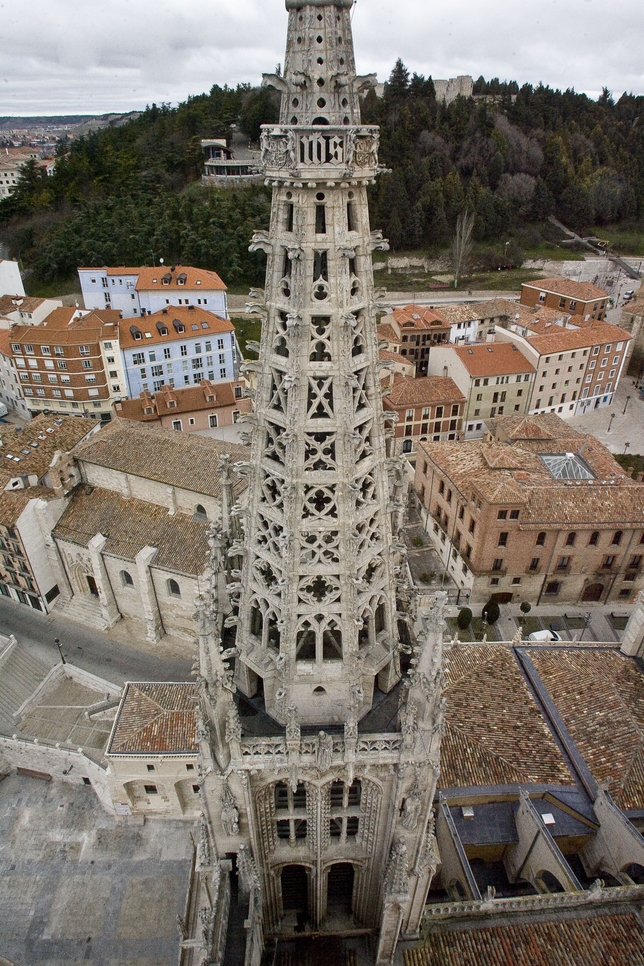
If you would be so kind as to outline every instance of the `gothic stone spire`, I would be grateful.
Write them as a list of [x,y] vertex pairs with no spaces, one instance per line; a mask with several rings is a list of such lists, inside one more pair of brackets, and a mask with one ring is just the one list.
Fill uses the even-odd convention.
[[296,707],[301,724],[339,723],[364,715],[370,707],[375,682],[386,691],[399,679],[388,477],[380,387],[371,252],[385,245],[380,234],[370,232],[366,190],[377,173],[378,129],[360,125],[359,92],[373,80],[355,76],[349,1],[288,3],[289,23],[284,75],[264,78],[281,91],[281,124],[262,128],[263,170],[273,189],[270,231],[255,234],[252,245],[268,254],[262,336],[258,369],[247,520],[239,613],[237,684],[252,696],[262,679],[267,712],[284,724],[288,707]]

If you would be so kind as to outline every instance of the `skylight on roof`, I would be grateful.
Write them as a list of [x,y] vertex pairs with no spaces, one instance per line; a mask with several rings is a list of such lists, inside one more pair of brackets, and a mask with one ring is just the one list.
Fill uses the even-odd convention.
[[541,459],[552,476],[556,479],[583,479],[590,480],[595,478],[594,474],[582,457],[570,452],[563,454],[539,454]]

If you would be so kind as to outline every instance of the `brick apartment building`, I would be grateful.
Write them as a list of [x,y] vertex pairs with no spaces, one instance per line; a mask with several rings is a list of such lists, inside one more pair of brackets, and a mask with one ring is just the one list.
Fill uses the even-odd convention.
[[391,455],[410,454],[419,440],[458,440],[462,434],[465,397],[453,380],[442,376],[428,376],[409,380],[397,374],[390,389],[383,399],[383,406],[386,412],[395,412],[398,416]]
[[451,327],[439,313],[431,308],[411,304],[401,308],[395,308],[392,314],[384,317],[378,332],[379,338],[386,340],[388,347],[416,365],[416,377],[428,375],[429,353],[432,346],[450,341]]
[[465,416],[465,438],[481,437],[485,431],[485,422],[488,418],[509,413],[527,413],[535,372],[535,365],[514,345],[507,341],[479,343],[462,346],[438,346],[433,349],[430,361],[430,375],[449,376],[456,384],[466,399]]
[[562,277],[552,277],[522,284],[521,303],[528,306],[544,305],[551,308],[569,312],[571,316],[579,316],[584,319],[601,321],[605,319],[608,302],[608,294],[589,282],[578,282]]
[[644,587],[644,483],[627,476],[608,450],[593,437],[575,432],[554,414],[545,416],[505,417],[490,421],[488,438],[460,443],[418,443],[415,483],[424,525],[451,578],[476,603],[483,603],[494,593],[500,602],[519,601],[565,604],[631,602]]
[[611,405],[626,361],[631,334],[615,325],[604,323],[575,329],[552,326],[548,333],[525,338],[510,330],[499,329],[495,337],[500,342],[512,343],[535,365],[536,373],[528,411],[532,413],[556,413],[565,418],[583,414],[590,410]]
[[10,343],[23,394],[30,412],[34,415],[45,410],[63,414],[83,415],[110,421],[113,400],[125,394],[124,378],[119,349],[119,313],[111,310],[96,311],[80,315],[76,308],[57,308],[39,325],[16,325],[10,330]]
[[176,389],[166,385],[153,394],[144,391],[138,398],[115,402],[115,413],[119,418],[133,421],[153,428],[160,427],[177,431],[194,432],[231,426],[236,423],[240,415],[251,411],[252,404],[250,398],[244,397],[245,382],[222,382],[214,384],[204,379],[199,385]]

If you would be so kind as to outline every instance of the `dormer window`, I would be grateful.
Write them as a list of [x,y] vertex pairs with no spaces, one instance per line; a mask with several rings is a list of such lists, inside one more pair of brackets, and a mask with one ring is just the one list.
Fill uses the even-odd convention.
[[172,276],[169,272],[162,277],[162,284],[165,285],[170,285],[172,278]]
[[177,279],[177,284],[181,286],[185,286],[187,280],[187,276],[186,273],[180,273]]
[[176,401],[174,400],[169,400],[167,406],[168,404],[168,408],[176,408]]
[[130,332],[134,340],[138,341],[142,339],[142,333],[139,328],[135,326],[130,326]]
[[177,333],[184,333],[185,331],[185,326],[178,319],[174,319],[172,324],[174,328]]
[[157,322],[156,325],[157,330],[160,336],[166,336],[168,335],[168,331],[167,326],[160,322]]
[[151,407],[146,407],[145,410],[145,414],[148,415],[152,415],[153,413],[153,408]]

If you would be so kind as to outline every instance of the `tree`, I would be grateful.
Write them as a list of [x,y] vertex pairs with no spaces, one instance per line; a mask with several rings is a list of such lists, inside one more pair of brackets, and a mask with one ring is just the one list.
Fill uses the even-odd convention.
[[401,58],[398,58],[386,86],[386,93],[393,98],[402,98],[407,96],[409,92],[410,80],[410,75]]
[[473,246],[473,232],[475,217],[472,212],[464,211],[457,217],[456,230],[452,250],[452,260],[454,279],[454,287],[456,288],[463,274],[467,272],[470,263]]
[[496,600],[492,597],[484,606],[482,610],[482,618],[489,624],[494,624],[499,619],[500,613],[500,609]]
[[470,608],[465,607],[460,610],[457,617],[457,625],[461,630],[465,630],[471,623],[473,617],[472,612]]

